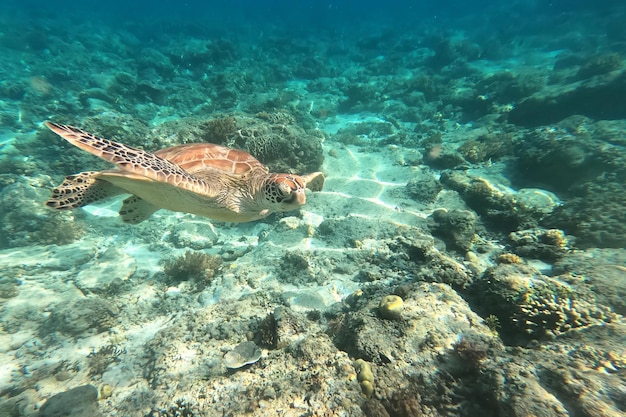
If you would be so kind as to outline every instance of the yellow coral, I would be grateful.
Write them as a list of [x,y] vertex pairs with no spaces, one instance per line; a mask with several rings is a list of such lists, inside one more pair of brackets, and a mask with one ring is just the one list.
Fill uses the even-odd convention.
[[565,235],[562,230],[556,229],[549,229],[543,234],[542,239],[548,244],[561,248],[565,248],[567,245],[567,239]]
[[389,320],[396,320],[400,318],[403,310],[403,302],[402,298],[396,295],[387,295],[381,299],[379,306],[379,311],[382,317]]
[[373,394],[374,388],[374,376],[369,363],[361,359],[357,359],[354,363],[354,367],[357,373],[357,379],[362,390],[363,395],[368,398]]
[[496,260],[498,264],[521,264],[523,263],[523,259],[517,255],[516,255],[512,253],[503,253],[498,256]]

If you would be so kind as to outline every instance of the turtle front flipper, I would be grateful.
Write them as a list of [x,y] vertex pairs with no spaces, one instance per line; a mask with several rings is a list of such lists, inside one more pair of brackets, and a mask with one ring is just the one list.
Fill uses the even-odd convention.
[[51,198],[46,203],[47,206],[58,210],[78,208],[95,202],[104,199],[118,195],[126,192],[126,191],[106,181],[98,179],[99,172],[89,171],[67,176],[61,185],[53,189]]
[[323,188],[325,180],[324,174],[321,172],[316,172],[308,174],[301,176],[305,183],[306,188],[314,192],[321,191]]
[[146,177],[153,180],[164,182],[196,192],[211,193],[211,184],[191,175],[179,166],[154,154],[110,140],[102,138],[72,126],[49,122],[45,122],[46,126],[54,132],[75,146],[116,165],[121,170]]

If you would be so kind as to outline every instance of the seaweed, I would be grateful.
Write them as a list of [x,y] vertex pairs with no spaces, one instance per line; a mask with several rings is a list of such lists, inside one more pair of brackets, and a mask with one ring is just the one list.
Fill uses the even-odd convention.
[[222,258],[217,255],[212,255],[197,251],[187,250],[183,255],[166,261],[163,266],[163,271],[172,283],[177,283],[184,281],[191,280],[197,282],[209,282],[216,274],[222,262]]
[[89,371],[89,376],[100,375],[105,372],[106,368],[113,363],[118,361],[119,356],[127,352],[125,348],[119,348],[118,346],[111,344],[112,345],[107,345],[101,348],[97,351],[93,350],[87,355]]

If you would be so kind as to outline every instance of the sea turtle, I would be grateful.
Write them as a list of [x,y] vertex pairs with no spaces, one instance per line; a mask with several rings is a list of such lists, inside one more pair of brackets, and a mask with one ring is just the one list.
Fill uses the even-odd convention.
[[208,143],[185,144],[167,148],[151,153],[96,136],[75,127],[49,122],[45,122],[46,126],[73,145],[114,164],[116,168],[108,170],[83,172],[66,177],[63,183],[54,189],[46,205],[55,209],[73,209],[106,198],[121,194],[132,194],[123,203],[119,213],[125,223],[138,224],[160,209],[196,214],[220,221],[235,222],[246,222],[263,218],[274,212],[292,211],[306,203],[305,187],[315,192],[321,190],[324,183],[324,175],[318,172],[302,176],[284,173],[271,173],[262,163],[246,152]]

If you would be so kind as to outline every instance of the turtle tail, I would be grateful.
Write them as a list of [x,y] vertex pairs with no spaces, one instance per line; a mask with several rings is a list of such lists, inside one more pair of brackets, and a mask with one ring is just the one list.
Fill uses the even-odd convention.
[[89,171],[71,175],[66,177],[62,184],[53,189],[51,198],[46,203],[47,206],[60,210],[78,208],[106,198],[121,194],[126,191],[106,181],[97,178],[98,172]]

